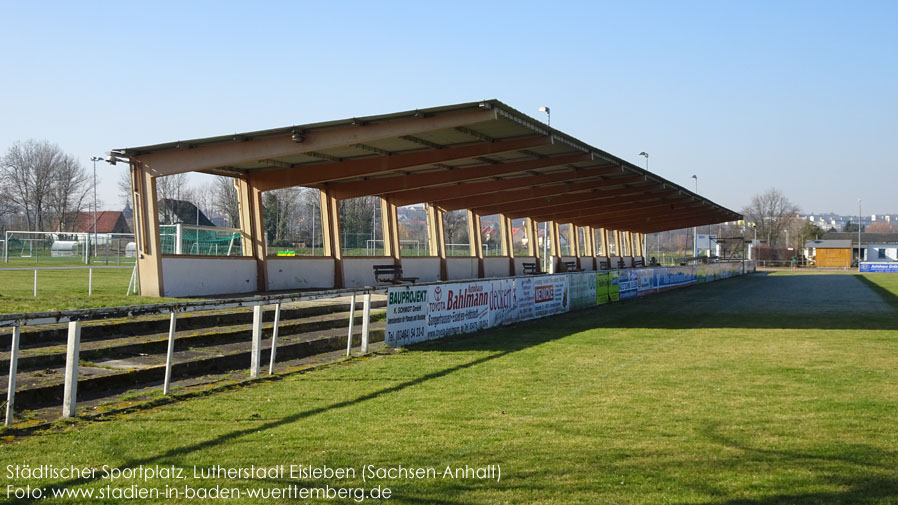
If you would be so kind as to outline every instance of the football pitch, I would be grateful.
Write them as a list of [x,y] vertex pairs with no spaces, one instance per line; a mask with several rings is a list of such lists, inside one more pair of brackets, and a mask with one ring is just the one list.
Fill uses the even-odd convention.
[[801,503],[886,504],[898,501],[898,275],[760,273],[388,352],[99,421],[59,422],[50,432],[20,436],[0,430],[0,504],[39,501],[47,503],[194,502],[247,503],[525,504],[696,504],[763,505]]

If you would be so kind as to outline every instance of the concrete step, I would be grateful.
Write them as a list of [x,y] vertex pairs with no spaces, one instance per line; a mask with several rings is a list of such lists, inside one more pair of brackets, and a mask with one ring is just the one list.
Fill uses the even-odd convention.
[[[125,338],[162,333],[167,333],[169,324],[168,314],[154,314],[129,318],[89,321],[82,324],[81,335],[82,344],[89,341]],[[201,329],[216,326],[228,326],[252,323],[252,309],[241,308],[182,313],[178,315],[178,330]],[[349,311],[350,297],[330,299],[302,301],[283,305],[281,311],[281,320],[291,320]],[[55,344],[64,346],[67,339],[67,324],[54,324],[22,327],[20,341],[20,350],[43,347]],[[10,349],[10,339],[5,337],[11,334],[11,328],[0,329],[0,352],[8,353]],[[386,296],[372,296],[371,308],[386,308]],[[273,306],[266,306],[263,316],[263,321],[272,322],[274,317]],[[364,305],[361,299],[357,297],[356,310],[360,311]]]
[[[166,353],[168,342],[168,319],[166,319],[166,326],[164,331],[158,333],[90,340],[82,339],[80,349],[80,359],[84,361],[97,362],[119,357],[123,357]],[[176,325],[176,341],[178,345],[196,348],[222,345],[231,342],[250,341],[252,333],[251,324],[220,325],[197,329],[182,329],[180,316]],[[278,335],[300,334],[332,328],[344,328],[348,326],[349,312],[327,312],[311,316],[306,312],[282,311]],[[65,361],[66,343],[62,342],[38,347],[22,348],[19,353],[18,368],[20,373],[34,369],[58,367],[64,366]],[[0,352],[0,370],[8,370],[10,352]],[[263,335],[270,336],[273,331],[273,322],[263,324]],[[355,324],[360,326],[362,319],[362,311],[360,307],[355,314]],[[386,313],[384,309],[371,311],[373,317],[377,318]],[[289,314],[302,316],[292,319],[283,317]]]
[[[157,353],[142,353],[110,357],[89,361],[82,354],[79,368],[78,399],[95,399],[114,396],[135,388],[163,380],[165,371],[165,350]],[[216,373],[223,373],[242,369],[249,373],[251,353],[251,342],[248,336],[244,340],[198,347],[189,347],[190,338],[176,339],[172,370],[173,377],[179,380],[189,377],[204,375],[213,380]],[[17,375],[15,407],[17,411],[37,409],[57,405],[61,406],[63,394],[64,363],[57,366],[21,371]],[[279,332],[277,354],[278,362],[298,359],[346,349],[347,333],[345,325],[299,333],[284,330],[283,325]],[[369,338],[371,343],[383,341],[385,322],[379,321],[370,325]],[[271,339],[269,331],[263,341],[262,368],[268,370]],[[361,338],[360,323],[354,327],[353,345],[360,345]],[[8,385],[8,375],[0,376],[0,384]]]

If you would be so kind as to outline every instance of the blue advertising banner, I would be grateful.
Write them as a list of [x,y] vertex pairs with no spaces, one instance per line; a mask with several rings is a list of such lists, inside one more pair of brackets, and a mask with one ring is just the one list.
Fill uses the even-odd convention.
[[898,273],[898,262],[893,262],[889,263],[883,262],[862,262],[860,265],[860,272],[865,273]]
[[696,266],[687,266],[669,267],[661,269],[656,269],[656,286],[661,289],[666,288],[690,284],[696,282]]
[[619,271],[620,299],[624,299],[635,298],[638,293],[638,275],[636,270],[632,269]]

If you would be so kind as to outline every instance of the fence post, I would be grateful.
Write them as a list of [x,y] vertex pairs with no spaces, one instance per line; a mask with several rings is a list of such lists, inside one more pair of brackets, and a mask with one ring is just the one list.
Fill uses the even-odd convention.
[[271,376],[274,372],[274,368],[276,360],[276,353],[279,324],[280,314],[281,308],[281,304],[282,303],[278,302],[275,307],[275,314],[274,318],[270,360],[269,373]]
[[36,297],[37,295],[37,283],[38,271],[36,268],[34,271],[33,296]]
[[76,410],[79,352],[80,345],[81,321],[71,321],[68,326],[68,335],[66,357],[65,377],[63,407],[63,417],[74,417]]
[[362,354],[368,353],[369,347],[369,330],[370,308],[370,293],[365,293],[364,297],[363,314],[361,344],[361,350]]
[[351,296],[351,304],[349,317],[348,334],[347,343],[346,356],[351,356],[352,340],[354,322],[354,318],[356,302],[356,294],[354,291]]
[[91,296],[92,296],[92,268],[89,268],[89,291],[88,295]]
[[165,374],[163,392],[164,395],[168,395],[170,391],[171,372],[172,372],[174,346],[176,327],[176,312],[172,311],[170,315],[170,325],[167,352]]
[[251,351],[251,378],[258,378],[260,370],[261,350],[262,322],[262,305],[255,305],[253,308],[252,344]]
[[11,344],[9,378],[7,399],[5,425],[11,427],[14,415],[14,400],[16,385],[17,362],[18,356],[20,336],[20,327],[16,324],[13,328]]

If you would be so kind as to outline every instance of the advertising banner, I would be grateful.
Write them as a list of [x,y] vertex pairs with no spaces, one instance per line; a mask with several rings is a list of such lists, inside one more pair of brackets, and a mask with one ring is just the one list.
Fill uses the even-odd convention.
[[575,310],[596,305],[597,294],[596,275],[592,272],[586,272],[584,273],[574,273],[568,274],[569,280],[570,306],[570,310]]
[[510,324],[519,320],[516,292],[513,279],[502,279],[491,281],[490,297],[489,304],[489,327]]
[[488,281],[474,281],[476,282],[458,283],[433,286],[430,291],[428,306],[428,314],[425,339],[439,338],[450,335],[476,331],[490,326],[489,309],[491,283]]
[[568,275],[546,275],[544,276],[532,276],[517,278],[515,284],[519,320],[525,320],[542,317],[568,311],[569,310]]
[[707,282],[707,277],[706,279],[707,271],[707,265],[703,264],[699,264],[695,266],[696,270],[696,283],[703,283]]
[[386,323],[385,342],[387,346],[398,347],[425,340],[425,334],[429,295],[432,286],[416,288],[393,287],[388,290],[388,302],[386,314]]
[[860,272],[867,273],[898,273],[898,263],[876,262],[862,262],[860,265]]
[[644,268],[636,270],[637,278],[637,288],[638,296],[645,296],[654,293],[656,289],[656,282],[653,268]]
[[[704,271],[706,279],[730,277],[742,273],[743,262],[733,262],[694,266],[663,267],[520,277],[503,279],[448,283],[424,286],[398,286],[389,288],[385,340],[387,345],[397,347],[455,334],[472,332],[482,329],[562,313],[567,311],[650,294],[662,289],[688,285],[696,282],[697,272]],[[862,263],[862,272],[898,272],[898,263]],[[745,262],[745,271],[755,271],[755,262]]]
[[596,303],[600,305],[608,303],[610,299],[611,278],[609,272],[596,272]]
[[620,297],[621,300],[635,298],[638,293],[638,275],[636,270],[622,270],[618,272],[620,277],[619,279]]
[[610,282],[609,297],[612,302],[616,302],[620,300],[620,275],[619,271],[615,270],[609,272]]
[[[667,267],[656,270],[656,282],[659,289],[671,288],[672,287],[687,285],[696,281],[696,274],[695,265],[691,266],[685,266]],[[706,280],[707,278],[707,270],[706,272]]]

